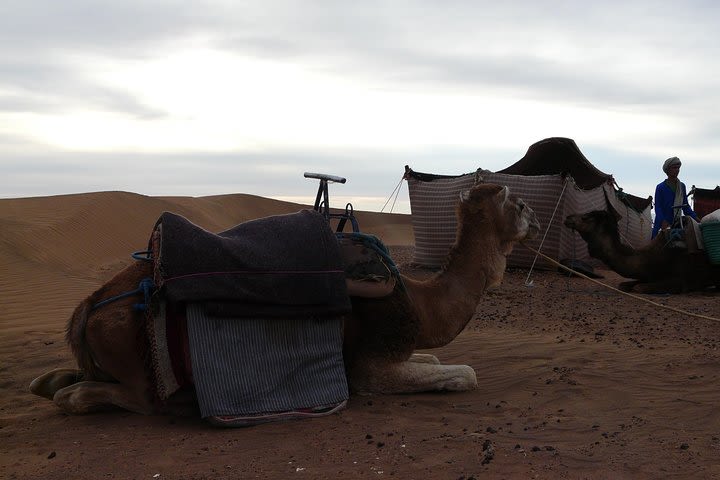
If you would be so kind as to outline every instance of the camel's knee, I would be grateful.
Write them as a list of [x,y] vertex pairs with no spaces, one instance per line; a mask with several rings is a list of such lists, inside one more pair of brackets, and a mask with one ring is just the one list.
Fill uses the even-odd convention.
[[59,390],[76,383],[82,381],[83,377],[82,371],[74,369],[55,369],[38,377],[31,382],[29,388],[30,392],[34,394],[48,399],[53,400],[55,393]]

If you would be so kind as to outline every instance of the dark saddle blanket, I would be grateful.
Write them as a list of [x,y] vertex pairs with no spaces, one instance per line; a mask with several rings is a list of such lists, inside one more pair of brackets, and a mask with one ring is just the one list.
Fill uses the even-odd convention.
[[199,227],[183,217],[169,212],[163,213],[154,226],[149,246],[154,260],[154,282],[169,302],[203,302],[209,314],[221,316],[244,317],[305,317],[309,315],[338,315],[350,312],[350,303],[345,280],[345,273],[339,245],[325,218],[317,212],[304,210],[294,214],[273,216],[242,223],[228,230],[216,234]]

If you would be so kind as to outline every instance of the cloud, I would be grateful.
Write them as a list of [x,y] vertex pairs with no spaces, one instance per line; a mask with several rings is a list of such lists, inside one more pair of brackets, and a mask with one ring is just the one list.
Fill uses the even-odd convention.
[[[354,76],[380,88],[389,88],[477,92],[489,90],[524,98],[598,105],[686,104],[691,98],[677,83],[696,85],[701,78],[717,78],[717,66],[706,61],[719,51],[715,29],[718,10],[711,5],[693,4],[689,8],[638,2],[615,9],[612,3],[599,6],[558,3],[551,6],[529,2],[496,3],[459,1],[441,2],[333,2],[311,3],[294,1],[240,2],[233,4],[225,2],[102,2],[71,0],[64,2],[10,2],[5,5],[5,20],[0,20],[0,39],[5,46],[23,45],[22,59],[34,59],[32,64],[17,61],[3,70],[2,80],[47,92],[47,79],[52,79],[64,93],[72,83],[81,91],[88,87],[57,63],[78,52],[90,57],[141,60],[161,56],[180,43],[204,42],[238,56],[299,62],[320,72]],[[87,100],[114,97],[98,91]],[[668,15],[673,17],[673,25],[667,25]]]
[[[497,2],[463,0],[333,1],[178,1],[5,0],[0,6],[0,146],[6,154],[0,161],[0,174],[18,195],[91,189],[126,189],[152,194],[172,193],[197,195],[235,191],[272,195],[301,195],[308,189],[301,172],[310,169],[349,177],[342,189],[353,195],[380,196],[394,187],[405,163],[418,170],[454,174],[482,168],[501,169],[521,157],[529,145],[547,136],[571,136],[594,163],[622,180],[655,185],[654,161],[672,153],[688,159],[685,172],[717,183],[719,105],[720,5],[714,2]],[[146,179],[133,173],[148,168]]]

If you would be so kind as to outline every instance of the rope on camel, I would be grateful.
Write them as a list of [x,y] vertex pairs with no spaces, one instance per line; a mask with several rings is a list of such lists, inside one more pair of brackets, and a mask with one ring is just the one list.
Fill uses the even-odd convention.
[[520,242],[524,247],[537,254],[559,267],[563,269],[604,287],[624,295],[634,298],[661,308],[673,311],[679,313],[716,322],[720,322],[720,319],[714,317],[698,314],[661,304],[645,298],[619,289],[603,283],[586,275],[562,264],[550,257],[538,251],[522,242]]

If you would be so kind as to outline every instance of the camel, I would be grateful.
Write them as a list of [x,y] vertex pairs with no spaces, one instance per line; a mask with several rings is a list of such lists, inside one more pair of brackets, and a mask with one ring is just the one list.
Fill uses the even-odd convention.
[[[414,353],[415,349],[427,349],[446,345],[456,337],[473,317],[482,294],[488,288],[500,284],[506,267],[506,258],[516,243],[536,235],[540,228],[535,214],[522,200],[510,195],[508,188],[490,184],[479,184],[461,193],[457,208],[458,223],[457,238],[448,255],[446,265],[431,277],[422,281],[403,276],[389,296],[378,298],[351,297],[352,311],[344,320],[343,353],[349,387],[353,394],[387,394],[429,391],[467,391],[478,387],[475,371],[468,365],[442,365],[434,355]],[[65,412],[79,414],[118,408],[142,414],[188,415],[197,413],[197,403],[192,394],[174,395],[162,406],[152,400],[148,368],[136,347],[137,337],[142,334],[142,314],[133,310],[134,298],[126,298],[94,310],[92,306],[102,299],[135,289],[141,279],[148,276],[152,267],[148,262],[137,262],[129,266],[84,300],[72,314],[67,327],[66,337],[80,369],[56,369],[33,380],[29,388],[32,393],[50,399]]]
[[691,252],[686,248],[672,247],[667,232],[661,232],[646,246],[635,249],[621,242],[617,222],[622,218],[609,203],[608,210],[598,210],[583,214],[569,215],[564,222],[566,226],[578,232],[588,246],[588,250],[591,256],[602,261],[615,272],[626,278],[635,280],[620,283],[620,288],[625,291],[635,291],[641,293],[679,293],[703,289],[713,285],[720,285],[720,267],[711,265],[703,251]]

